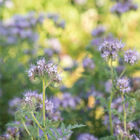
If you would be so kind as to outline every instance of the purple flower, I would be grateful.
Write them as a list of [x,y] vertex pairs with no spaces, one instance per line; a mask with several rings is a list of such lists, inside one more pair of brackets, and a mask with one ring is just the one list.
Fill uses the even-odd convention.
[[47,100],[45,102],[45,107],[46,111],[51,112],[53,111],[54,106],[52,102]]
[[61,49],[61,45],[58,39],[56,38],[50,38],[52,39],[48,39],[47,42],[48,46],[52,48],[52,50],[56,53],[60,53]]
[[131,64],[132,65],[136,63],[138,61],[139,57],[139,53],[137,51],[133,50],[129,50],[125,52],[124,59],[125,62]]
[[138,6],[137,8],[137,5],[132,3],[132,0],[129,0],[125,2],[118,2],[111,8],[111,12],[114,13],[116,13],[120,15],[121,14],[126,12],[130,10],[137,10]]
[[55,121],[57,121],[62,120],[61,113],[60,111],[56,111],[54,112],[55,111],[49,113],[49,118],[50,118]]
[[48,57],[52,57],[54,52],[53,51],[51,48],[48,48],[44,49],[45,56],[46,54]]
[[93,35],[91,36],[101,36],[103,33],[104,35],[105,29],[106,31],[105,27],[101,26],[99,26],[93,30],[91,34]]
[[83,67],[88,70],[93,70],[95,66],[92,59],[91,59],[87,57],[85,59],[84,57],[83,63]]
[[50,100],[53,102],[55,110],[56,109],[60,107],[61,100],[60,102],[60,99],[58,97],[54,97]]
[[60,75],[57,70],[57,66],[56,66],[52,63],[46,63],[45,59],[43,58],[37,61],[37,65],[35,66],[36,65],[31,65],[30,69],[28,71],[28,77],[29,75],[30,79],[33,79],[38,76],[38,77],[49,76],[47,77],[51,79],[48,80],[59,83],[62,80]]
[[120,92],[125,93],[126,93],[130,92],[131,88],[129,86],[129,82],[127,78],[122,78],[117,80],[117,85],[120,91]]
[[96,38],[92,40],[91,40],[90,44],[93,46],[100,46],[103,41],[103,38],[99,37]]
[[28,92],[24,93],[24,100],[25,102],[30,104],[31,103],[35,102],[36,103],[41,103],[42,101],[42,95],[37,93],[36,91],[26,91]]
[[100,53],[101,51],[101,56],[107,60],[108,59],[116,60],[117,56],[118,56],[118,52],[124,47],[124,43],[123,45],[122,42],[117,40],[105,40],[99,48]]
[[81,133],[77,139],[78,140],[98,140],[96,137],[88,133],[83,133],[82,135]]
[[113,81],[109,80],[105,83],[105,90],[107,93],[111,92],[112,86],[112,82]]
[[71,96],[71,94],[69,93],[64,93],[62,98],[61,101],[61,106],[64,108],[70,107],[71,108],[75,108],[78,103],[80,102],[80,98]]

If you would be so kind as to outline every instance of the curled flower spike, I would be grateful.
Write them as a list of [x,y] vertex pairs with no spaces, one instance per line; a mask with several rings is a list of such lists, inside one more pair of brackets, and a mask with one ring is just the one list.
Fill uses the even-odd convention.
[[130,92],[131,88],[129,86],[129,82],[127,78],[122,78],[117,80],[117,85],[119,88],[119,89],[122,93],[126,93]]
[[139,57],[139,53],[137,51],[133,50],[129,50],[125,52],[124,59],[125,62],[131,64],[132,65],[136,63],[138,61]]
[[33,100],[39,103],[42,101],[42,95],[37,94],[37,92],[35,91],[27,91],[24,96],[24,101],[27,103],[32,103],[33,101]]
[[52,63],[46,63],[45,59],[43,58],[39,60],[38,60],[36,65],[31,65],[30,69],[28,71],[28,75],[30,78],[31,79],[35,79],[35,77],[45,77],[45,76],[51,80],[49,81],[57,82],[57,83],[61,82],[62,79],[61,78],[60,74],[58,72],[57,66]]
[[100,53],[101,51],[101,56],[107,60],[109,59],[116,60],[117,56],[118,56],[118,52],[124,47],[124,45],[121,41],[117,40],[105,40],[101,45],[99,48]]

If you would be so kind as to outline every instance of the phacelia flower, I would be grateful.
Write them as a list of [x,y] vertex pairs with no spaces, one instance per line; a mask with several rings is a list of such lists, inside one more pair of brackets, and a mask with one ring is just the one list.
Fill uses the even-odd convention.
[[101,26],[99,26],[95,29],[93,30],[91,34],[93,35],[91,36],[101,36],[103,33],[104,35],[105,29],[106,31],[105,27],[100,25]]
[[55,53],[60,53],[61,49],[61,45],[59,40],[56,38],[50,38],[52,39],[48,39],[47,42],[48,46],[52,48]]
[[45,102],[45,107],[46,111],[51,112],[53,111],[54,106],[52,102],[47,100]]
[[82,133],[84,134],[80,134],[77,140],[99,140],[97,138],[92,135],[88,133]]
[[121,41],[117,40],[105,40],[99,48],[100,53],[101,51],[101,56],[107,60],[108,59],[116,60],[115,59],[117,58],[118,54],[118,53],[124,46],[124,45]]
[[93,70],[95,66],[92,59],[91,59],[87,57],[85,59],[84,57],[83,63],[83,67],[88,70]]
[[118,14],[119,15],[126,12],[130,10],[137,10],[138,6],[137,5],[132,3],[132,0],[129,0],[125,2],[118,2],[111,8],[111,12],[114,13]]
[[105,90],[107,93],[111,92],[112,86],[112,82],[113,81],[109,80],[105,82]]
[[61,101],[61,106],[64,108],[69,108],[67,107],[74,108],[75,108],[78,103],[80,102],[80,98],[72,96],[70,93],[64,93]]
[[126,93],[130,92],[131,89],[129,85],[129,80],[126,78],[121,78],[117,80],[117,85],[119,89],[122,93]]
[[37,93],[36,91],[27,91],[24,95],[24,101],[27,103],[32,103],[33,101],[37,103],[41,103],[43,98],[42,99],[42,95]]
[[136,63],[138,61],[139,57],[139,53],[137,51],[133,50],[129,50],[125,52],[124,59],[125,62],[131,64],[132,65]]
[[51,81],[57,82],[58,83],[62,80],[60,74],[58,73],[57,66],[52,63],[46,63],[45,59],[43,58],[37,61],[37,65],[31,65],[30,69],[28,71],[28,77],[29,75],[30,79],[33,79],[38,76],[38,77],[42,77],[47,76],[50,80]]

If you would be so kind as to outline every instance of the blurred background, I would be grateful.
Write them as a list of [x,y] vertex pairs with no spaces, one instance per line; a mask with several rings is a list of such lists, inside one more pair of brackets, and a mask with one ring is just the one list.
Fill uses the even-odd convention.
[[[72,123],[79,122],[87,125],[87,127],[76,130],[72,137],[80,133],[88,131],[98,137],[101,137],[109,134],[107,126],[105,126],[105,120],[103,108],[100,105],[94,98],[96,96],[108,96],[110,83],[109,82],[109,75],[108,71],[104,71],[105,64],[98,51],[98,47],[104,38],[111,38],[116,37],[125,43],[126,48],[133,48],[140,51],[140,8],[139,10],[140,1],[138,0],[133,1],[134,5],[132,5],[131,9],[125,11],[124,7],[118,11],[112,8],[117,2],[117,0],[0,0],[0,134],[2,134],[6,128],[7,123],[14,120],[13,112],[15,105],[18,101],[18,97],[22,97],[25,91],[29,89],[36,90],[41,94],[41,81],[38,80],[30,81],[27,74],[27,71],[31,64],[43,56],[48,60],[52,60],[59,66],[62,73],[63,81],[62,85],[56,88],[52,87],[48,88],[46,92],[48,97],[56,96],[57,98],[70,99],[72,100],[68,106],[64,104],[62,112],[65,123]],[[137,83],[140,84],[139,76],[140,64],[138,63],[137,65],[128,69],[127,75],[132,76],[134,80],[138,78]],[[116,67],[122,64],[116,63]],[[139,88],[137,85],[135,88]]]

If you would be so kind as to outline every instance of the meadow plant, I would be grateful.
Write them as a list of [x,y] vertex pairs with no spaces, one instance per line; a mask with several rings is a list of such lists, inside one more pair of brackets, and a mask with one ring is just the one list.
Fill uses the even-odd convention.
[[[68,139],[68,137],[72,134],[71,130],[75,128],[81,127],[84,125],[69,125],[66,127],[62,121],[61,112],[57,109],[59,109],[56,105],[55,107],[56,102],[53,103],[53,100],[50,100],[46,98],[46,88],[52,84],[57,83],[59,84],[62,80],[59,72],[57,66],[50,62],[46,62],[45,58],[41,58],[43,59],[38,60],[36,64],[37,65],[31,65],[30,69],[28,71],[28,75],[31,80],[34,80],[37,76],[42,82],[42,94],[38,94],[36,91],[32,91],[30,90],[25,92],[24,95],[23,99],[16,98],[10,102],[8,103],[13,107],[17,106],[16,110],[15,117],[17,123],[11,123],[8,125],[7,132],[4,136],[6,139],[10,139],[12,140],[17,139],[17,140],[22,138],[27,139],[35,140],[39,139],[44,140],[57,140]],[[60,104],[65,107],[69,106],[74,107],[75,107],[75,99],[70,96],[70,94],[64,94],[63,100],[62,100]],[[22,132],[23,136],[20,136]]]
[[[125,71],[126,73],[126,68],[124,68],[120,74],[119,76],[116,70],[115,72],[115,70],[113,66],[113,62],[118,60],[119,59],[119,55],[124,47],[124,44],[117,40],[107,41],[105,40],[100,47],[99,50],[101,53],[101,55],[106,61],[108,63],[110,67],[111,79],[110,84],[106,83],[106,89],[110,89],[106,91],[111,93],[109,98],[108,105],[107,109],[109,114],[110,132],[111,135],[114,136],[114,132],[115,132],[118,140],[132,140],[133,138],[133,133],[131,136],[130,131],[134,129],[134,126],[129,117],[130,114],[133,113],[136,107],[134,102],[136,102],[135,99],[130,96],[132,91],[130,85],[130,81],[128,78],[124,77]],[[139,54],[137,51],[131,50],[127,50],[129,51],[124,52],[124,58],[123,63],[134,65],[139,59]],[[117,99],[115,94],[118,94],[119,92],[119,98]],[[127,110],[131,109],[131,113]],[[131,107],[131,102],[133,102],[132,105]],[[119,106],[116,105],[118,104]]]

